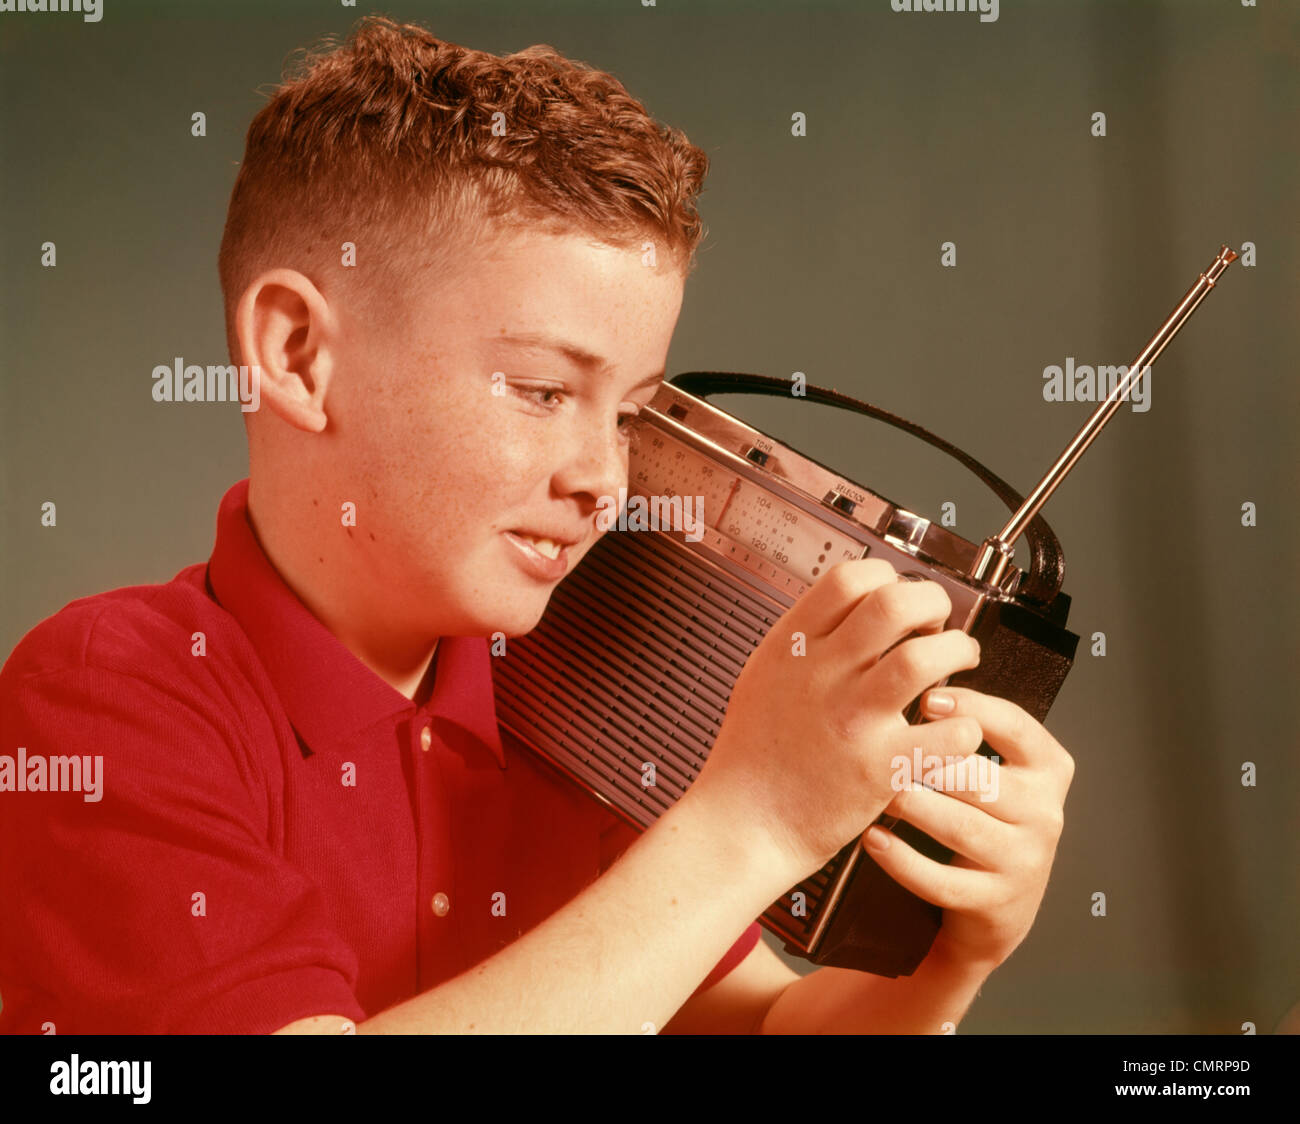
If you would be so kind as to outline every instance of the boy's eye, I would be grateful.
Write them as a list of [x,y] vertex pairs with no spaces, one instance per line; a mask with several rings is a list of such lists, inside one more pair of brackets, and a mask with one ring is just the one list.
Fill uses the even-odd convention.
[[554,400],[559,398],[563,392],[559,389],[554,387],[513,387],[515,394],[527,398],[541,406],[549,406],[556,404]]
[[[535,387],[512,386],[511,390],[516,396],[524,398],[550,412],[557,408],[565,393],[562,388],[541,386]],[[618,430],[623,439],[629,439],[636,430],[645,420],[639,411],[618,414]]]

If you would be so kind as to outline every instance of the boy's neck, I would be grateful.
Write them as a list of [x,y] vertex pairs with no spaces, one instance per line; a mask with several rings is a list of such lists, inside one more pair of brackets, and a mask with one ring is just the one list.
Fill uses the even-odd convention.
[[273,498],[255,487],[251,478],[248,496],[248,519],[261,549],[282,580],[316,618],[364,665],[406,698],[421,706],[432,692],[438,638],[393,635],[382,626],[382,605],[368,604],[359,583],[340,579],[327,568],[311,564],[319,559],[311,545],[319,531],[316,527],[294,525],[291,512],[277,511]]
[[431,695],[436,678],[437,654],[439,640],[435,640],[434,649],[429,661],[428,667],[421,678],[418,686],[411,697],[413,702],[418,706],[423,706],[428,700]]

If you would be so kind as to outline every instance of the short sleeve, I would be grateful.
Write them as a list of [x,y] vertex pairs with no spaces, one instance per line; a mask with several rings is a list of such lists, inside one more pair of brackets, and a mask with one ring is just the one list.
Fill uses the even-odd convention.
[[[716,984],[738,965],[753,949],[761,937],[761,925],[755,920],[741,935],[691,996],[697,995]],[[601,868],[602,875],[632,843],[641,833],[619,820],[614,819],[611,813],[611,824],[601,836]]]
[[[156,678],[80,665],[23,677],[8,667],[0,678],[0,752],[12,762],[11,780],[25,763],[24,791],[0,790],[0,897],[7,917],[0,927],[0,1031],[98,1034],[270,1032],[303,1016],[330,1014],[365,1019],[354,993],[358,967],[355,953],[331,926],[318,890],[270,844],[270,792],[277,781],[218,704]],[[72,760],[81,765],[80,791],[67,790],[77,777]]]
[[708,975],[704,977],[704,982],[691,993],[692,998],[711,987],[726,975],[751,953],[763,934],[761,925],[756,921],[745,930]]

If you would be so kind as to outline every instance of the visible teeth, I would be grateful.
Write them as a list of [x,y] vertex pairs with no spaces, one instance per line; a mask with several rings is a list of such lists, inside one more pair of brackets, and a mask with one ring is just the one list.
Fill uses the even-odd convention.
[[520,536],[527,539],[534,547],[538,552],[553,560],[557,559],[562,547],[553,541],[548,539],[540,539],[527,536]]

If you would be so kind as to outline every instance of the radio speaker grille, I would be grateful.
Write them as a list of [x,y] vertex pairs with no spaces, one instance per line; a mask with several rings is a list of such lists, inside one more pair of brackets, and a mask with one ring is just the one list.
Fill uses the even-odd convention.
[[[539,626],[527,635],[509,640],[505,654],[493,661],[496,702],[500,724],[638,828],[647,828],[684,793],[701,769],[720,727],[734,683],[747,659],[784,610],[749,584],[662,532],[629,533],[607,532],[554,592]],[[835,870],[832,863],[779,899],[762,917],[767,927],[805,950]],[[796,890],[806,895],[801,909],[793,908]]]

